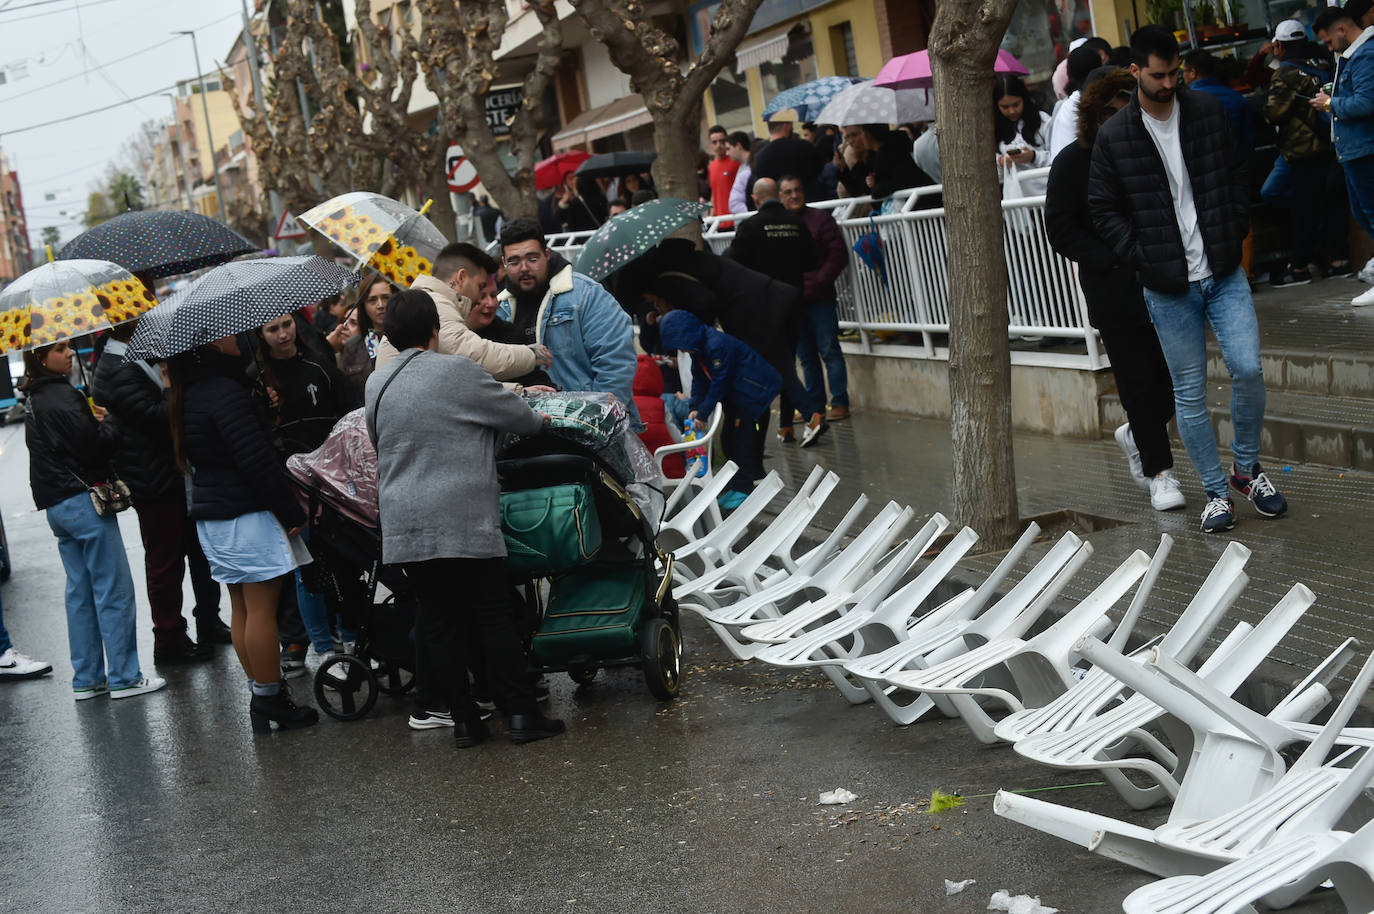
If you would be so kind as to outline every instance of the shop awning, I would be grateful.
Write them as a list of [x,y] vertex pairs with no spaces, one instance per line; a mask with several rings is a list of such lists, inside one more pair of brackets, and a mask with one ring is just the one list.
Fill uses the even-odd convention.
[[769,61],[782,62],[789,48],[789,27],[784,26],[745,40],[736,50],[736,72],[741,73]]
[[652,119],[641,95],[631,94],[606,105],[584,111],[566,124],[551,140],[555,150],[583,144],[628,131],[636,127],[651,123]]

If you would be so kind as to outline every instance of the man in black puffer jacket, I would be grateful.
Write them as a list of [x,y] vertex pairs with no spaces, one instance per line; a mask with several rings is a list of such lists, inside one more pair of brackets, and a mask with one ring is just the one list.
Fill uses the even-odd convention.
[[1273,518],[1286,512],[1286,502],[1263,472],[1257,459],[1265,402],[1257,320],[1240,256],[1247,223],[1247,197],[1239,176],[1243,173],[1224,108],[1214,97],[1178,88],[1178,45],[1171,31],[1152,25],[1139,28],[1131,38],[1132,73],[1137,79],[1137,93],[1125,108],[1102,126],[1094,145],[1088,190],[1089,211],[1101,236],[1137,274],[1172,377],[1179,433],[1208,495],[1202,515],[1202,532],[1221,532],[1234,527],[1234,511],[1207,406],[1206,326],[1212,326],[1232,379],[1233,462],[1228,485],[1251,500],[1261,515]]
[[[108,411],[108,420],[121,432],[120,443],[112,462],[119,476],[130,488],[145,550],[145,573],[154,631],[155,661],[160,665],[208,659],[212,654],[209,645],[230,643],[230,632],[219,616],[220,586],[212,578],[188,512],[184,477],[174,463],[167,400],[158,369],[139,360],[126,360],[127,344],[137,322],[129,322],[114,328],[95,369],[92,390],[94,401]],[[183,576],[189,562],[194,595],[198,645],[188,637],[186,620],[182,616]]]

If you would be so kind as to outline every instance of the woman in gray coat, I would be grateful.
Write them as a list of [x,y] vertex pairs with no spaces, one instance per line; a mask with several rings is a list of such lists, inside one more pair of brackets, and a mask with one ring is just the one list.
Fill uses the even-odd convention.
[[400,354],[367,379],[366,416],[378,455],[383,562],[402,566],[418,601],[415,633],[417,660],[412,726],[453,726],[458,747],[473,746],[490,736],[469,690],[462,639],[465,632],[475,632],[487,660],[489,681],[499,708],[509,716],[510,740],[521,744],[563,732],[563,722],[546,718],[538,710],[515,626],[504,569],[505,545],[499,522],[499,488],[494,453],[505,432],[537,433],[545,419],[472,360],[436,352],[439,318],[432,299],[422,292],[402,291],[389,300],[382,331]]

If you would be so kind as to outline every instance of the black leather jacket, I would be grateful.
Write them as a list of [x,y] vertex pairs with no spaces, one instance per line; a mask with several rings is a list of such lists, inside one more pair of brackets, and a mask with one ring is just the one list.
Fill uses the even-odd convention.
[[33,380],[28,386],[25,424],[26,442],[29,454],[30,482],[35,505],[41,511],[87,490],[88,484],[105,481],[110,477],[109,462],[119,440],[119,433],[113,425],[95,419],[84,396],[63,377],[47,377]]

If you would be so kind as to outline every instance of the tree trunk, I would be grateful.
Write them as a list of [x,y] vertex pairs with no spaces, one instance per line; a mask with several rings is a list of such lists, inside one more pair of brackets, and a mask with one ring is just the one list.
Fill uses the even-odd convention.
[[[654,142],[658,155],[651,170],[659,196],[697,201],[699,194],[696,175],[696,163],[700,140],[701,103],[699,97],[693,106],[675,105],[667,112],[654,112]],[[682,107],[691,107],[693,111],[683,112]]]
[[1019,533],[1012,436],[1007,294],[1008,288],[998,177],[996,172],[992,88],[995,56],[1014,9],[1015,0],[941,0],[930,40],[947,230],[950,307],[950,378],[954,508],[957,520],[975,529],[988,550],[1009,548]]

